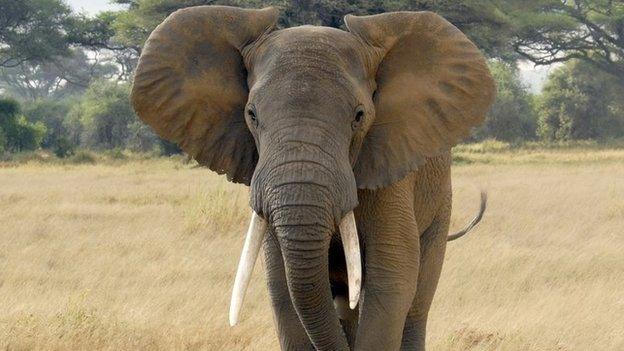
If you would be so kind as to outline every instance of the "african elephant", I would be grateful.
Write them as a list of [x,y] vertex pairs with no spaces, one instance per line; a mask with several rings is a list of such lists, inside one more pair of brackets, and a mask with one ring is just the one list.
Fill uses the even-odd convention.
[[235,325],[248,279],[261,246],[264,250],[268,288],[281,347],[285,350],[423,350],[428,311],[434,294],[444,258],[451,209],[450,148],[480,123],[493,100],[495,88],[484,57],[471,41],[446,20],[431,12],[401,12],[359,17],[345,16],[346,31],[327,27],[305,26],[276,30],[278,11],[272,7],[259,10],[217,6],[199,6],[176,11],[154,30],[145,45],[134,78],[131,101],[138,115],[162,137],[174,142],[200,163],[234,182],[250,185],[250,203],[253,213],[233,292],[230,322]]

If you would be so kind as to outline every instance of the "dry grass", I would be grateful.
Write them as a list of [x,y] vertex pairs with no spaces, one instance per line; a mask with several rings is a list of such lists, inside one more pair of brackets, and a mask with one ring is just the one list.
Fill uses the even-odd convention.
[[[0,168],[0,350],[272,350],[277,348],[261,268],[256,271],[239,326],[229,329],[226,316],[231,286],[248,214],[246,188],[228,183],[211,172],[170,160],[149,160],[105,165],[45,165],[34,163]],[[520,153],[513,151],[500,152],[484,161],[478,157],[489,157],[476,151],[462,150],[472,163],[454,167],[455,205],[453,229],[461,226],[477,208],[478,186],[490,190],[490,206],[480,227],[472,235],[450,244],[441,281],[431,313],[428,340],[431,350],[624,350],[624,150],[600,150],[581,153],[558,150]]]

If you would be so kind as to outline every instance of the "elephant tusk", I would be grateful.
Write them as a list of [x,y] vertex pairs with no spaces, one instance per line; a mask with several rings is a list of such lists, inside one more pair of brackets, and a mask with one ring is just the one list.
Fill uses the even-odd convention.
[[246,236],[239,263],[232,293],[229,314],[229,322],[231,327],[237,324],[239,315],[243,302],[246,290],[250,281],[254,266],[264,239],[267,227],[267,222],[254,211],[250,223]]
[[349,300],[349,305],[351,309],[354,309],[357,305],[359,298],[361,287],[362,270],[361,269],[361,261],[359,241],[355,219],[353,211],[351,211],[345,215],[340,224],[339,228],[343,245],[346,262],[348,278]]

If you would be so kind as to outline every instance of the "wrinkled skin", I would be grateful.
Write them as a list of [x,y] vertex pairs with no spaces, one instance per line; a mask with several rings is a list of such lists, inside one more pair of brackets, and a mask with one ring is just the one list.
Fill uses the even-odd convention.
[[[483,57],[467,38],[442,18],[430,13],[394,13],[345,19],[350,31],[310,26],[273,30],[278,15],[275,9],[245,10],[230,7],[204,6],[177,11],[155,30],[147,41],[136,74],[132,98],[136,112],[163,137],[176,142],[201,164],[226,175],[230,180],[250,185],[251,208],[270,223],[264,246],[268,287],[281,346],[285,350],[423,350],[427,315],[441,271],[451,210],[450,147],[481,121],[493,98],[493,84]],[[345,301],[348,292],[345,264],[337,225],[350,210],[355,210],[364,270],[362,293],[358,307],[351,311]]]

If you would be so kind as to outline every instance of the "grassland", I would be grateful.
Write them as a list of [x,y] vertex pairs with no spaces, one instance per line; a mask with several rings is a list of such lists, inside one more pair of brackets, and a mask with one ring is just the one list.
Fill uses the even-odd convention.
[[[0,168],[0,350],[273,350],[277,348],[261,265],[257,269],[243,310],[242,321],[236,328],[227,327],[227,312],[231,286],[249,214],[246,188],[228,183],[221,177],[177,159],[113,159],[88,163],[45,162],[37,158],[20,162],[4,162]],[[478,188],[488,189],[491,202],[481,225],[467,237],[449,244],[444,270],[430,316],[428,336],[429,350],[624,350],[624,149],[511,149],[506,148],[460,147],[455,153],[453,229],[461,227],[478,208]]]

